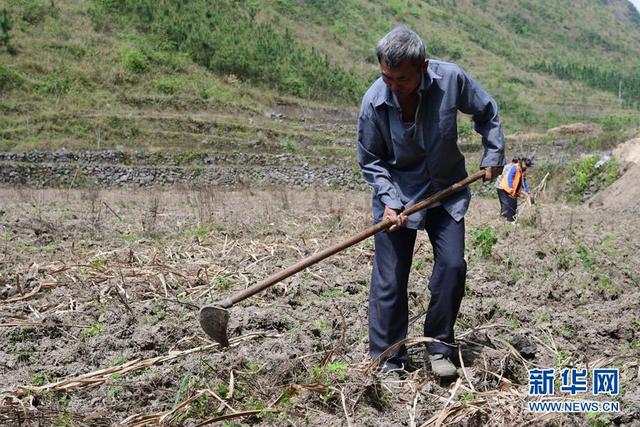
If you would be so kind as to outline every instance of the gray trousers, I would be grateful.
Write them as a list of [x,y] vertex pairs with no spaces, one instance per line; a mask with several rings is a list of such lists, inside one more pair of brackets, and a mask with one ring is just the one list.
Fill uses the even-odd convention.
[[[392,345],[406,338],[408,325],[408,302],[407,287],[417,230],[403,228],[394,232],[382,232],[375,235],[375,251],[369,300],[369,349],[371,357],[375,358]],[[441,206],[428,210],[425,227],[432,245],[434,254],[434,266],[428,287],[431,293],[431,297],[424,325],[424,335],[449,343],[454,343],[454,326],[464,292],[466,275],[466,263],[464,259],[464,240],[465,232],[464,219],[457,223]],[[407,364],[407,352],[404,346],[386,360],[387,368],[396,368]],[[439,343],[427,343],[427,351],[432,354],[440,353],[450,356],[454,353],[454,347]]]

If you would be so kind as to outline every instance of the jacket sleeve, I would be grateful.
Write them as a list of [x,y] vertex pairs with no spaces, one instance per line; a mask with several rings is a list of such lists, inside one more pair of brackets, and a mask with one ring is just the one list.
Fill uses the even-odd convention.
[[374,119],[362,110],[358,118],[357,135],[357,158],[365,181],[374,189],[374,193],[378,196],[384,205],[394,209],[402,209],[403,205],[399,199],[391,178],[388,165],[384,160],[384,154],[386,150],[384,141],[376,124]]
[[481,168],[493,166],[503,166],[505,163],[504,153],[505,145],[504,135],[498,114],[498,106],[494,99],[485,91],[483,87],[468,75],[464,70],[460,69],[458,77],[458,87],[459,91],[458,104],[458,109],[466,114],[471,114],[474,122],[474,128],[482,137],[482,143],[484,147],[484,152],[480,164]]
[[512,166],[509,171],[508,174],[507,182],[509,187],[513,189],[515,184],[514,181],[517,170],[517,166]]

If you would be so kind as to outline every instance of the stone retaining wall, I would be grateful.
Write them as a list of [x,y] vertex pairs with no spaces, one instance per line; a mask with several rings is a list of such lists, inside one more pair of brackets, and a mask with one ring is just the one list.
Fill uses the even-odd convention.
[[[170,185],[179,184],[198,186],[215,185],[261,185],[270,184],[294,187],[311,187],[316,186],[355,189],[368,189],[357,169],[350,165],[324,166],[310,165],[294,155],[251,155],[247,154],[211,155],[196,153],[185,165],[181,155],[153,155],[107,151],[97,152],[46,152],[0,153],[0,183],[38,187],[101,187]],[[236,164],[227,163],[232,157]],[[162,158],[167,162],[159,162]]]

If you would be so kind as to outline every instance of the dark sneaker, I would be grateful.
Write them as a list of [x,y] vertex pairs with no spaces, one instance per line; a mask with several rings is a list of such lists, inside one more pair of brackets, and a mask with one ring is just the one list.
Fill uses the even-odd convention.
[[428,357],[431,367],[431,369],[435,375],[441,378],[448,378],[457,377],[457,369],[448,357],[442,354],[429,354]]

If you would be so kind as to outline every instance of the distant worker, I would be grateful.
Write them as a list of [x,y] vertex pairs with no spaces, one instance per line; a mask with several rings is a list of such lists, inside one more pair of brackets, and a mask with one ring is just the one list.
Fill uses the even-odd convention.
[[[374,359],[390,347],[406,338],[408,326],[408,302],[407,287],[417,230],[426,230],[433,248],[434,264],[428,287],[431,295],[424,325],[424,335],[439,340],[427,344],[425,357],[438,377],[453,377],[458,373],[451,359],[456,353],[454,326],[464,292],[467,266],[464,257],[465,227],[464,217],[471,198],[470,190],[466,188],[446,198],[436,205],[408,216],[403,213],[404,209],[467,177],[464,157],[457,143],[457,111],[472,115],[476,131],[481,134],[484,151],[480,164],[488,181],[498,176],[504,165],[504,137],[496,103],[490,95],[458,65],[426,58],[424,45],[418,34],[401,25],[383,37],[376,46],[381,75],[370,87],[363,98],[358,119],[357,146],[358,161],[364,178],[373,189],[372,206],[374,221],[379,222],[387,217],[394,224],[389,230],[375,235],[375,251],[369,299],[369,353]],[[384,372],[407,368],[407,349],[403,346],[382,362]]]
[[532,166],[532,161],[528,158],[522,158],[514,157],[511,163],[505,166],[502,174],[496,181],[496,186],[499,200],[501,206],[500,213],[508,222],[513,222],[517,213],[517,205],[518,197],[523,193],[530,197],[530,199],[533,203],[526,177],[527,167]]

